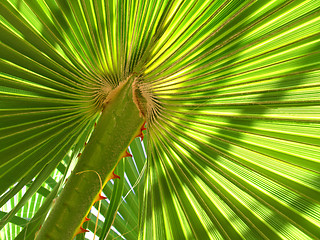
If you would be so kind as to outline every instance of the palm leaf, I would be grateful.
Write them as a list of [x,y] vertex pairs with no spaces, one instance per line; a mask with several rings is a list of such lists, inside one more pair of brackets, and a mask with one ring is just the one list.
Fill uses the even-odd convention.
[[[102,192],[112,201],[102,201],[100,207],[100,220],[96,226],[96,212],[92,212],[87,228],[106,238],[151,239],[318,239],[320,228],[320,166],[319,115],[320,33],[319,2],[315,0],[295,1],[147,1],[80,1],[42,0],[35,1],[7,0],[0,2],[1,23],[0,46],[0,122],[0,186],[1,226],[6,226],[1,231],[0,238],[14,238],[22,230],[14,225],[30,226],[34,234],[49,209],[51,198],[60,193],[59,182],[67,178],[89,139],[109,91],[131,75],[138,79],[138,88],[146,102],[141,103],[147,114],[146,165],[142,146],[137,138],[130,146],[134,160],[128,160],[116,170],[124,174],[120,181],[107,183]],[[32,225],[31,217],[40,220]],[[84,235],[78,235],[76,239],[84,239]],[[121,201],[121,195],[127,197]],[[26,227],[20,235],[26,233]]]

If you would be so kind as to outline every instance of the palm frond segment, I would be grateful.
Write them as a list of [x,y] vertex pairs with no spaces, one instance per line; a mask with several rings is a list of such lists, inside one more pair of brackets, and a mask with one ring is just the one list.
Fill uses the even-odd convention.
[[259,1],[217,1],[205,3],[186,2],[173,9],[169,25],[153,49],[154,56],[146,65],[144,78],[158,103],[158,115],[149,128],[148,164],[144,198],[144,213],[140,230],[140,239],[318,239],[320,226],[319,203],[320,180],[319,107],[319,66],[320,52],[319,3],[315,1],[277,1],[266,3]]

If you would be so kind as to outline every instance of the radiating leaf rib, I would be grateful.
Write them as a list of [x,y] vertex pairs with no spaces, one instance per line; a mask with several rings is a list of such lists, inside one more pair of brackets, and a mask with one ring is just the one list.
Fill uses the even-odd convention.
[[[17,217],[14,217],[12,220],[12,222],[16,224],[17,225],[24,226],[28,221],[25,219]],[[7,214],[1,211],[0,214],[1,218]]]
[[38,232],[44,217],[49,210],[53,200],[56,196],[57,193],[59,189],[60,184],[56,184],[55,188],[53,189],[47,197],[45,201],[37,211],[37,212],[29,222],[25,225],[23,230],[19,233],[15,239],[19,240],[20,239],[24,239],[22,240],[29,239],[34,239],[36,234]]
[[73,67],[69,64],[68,65],[68,61],[59,54],[45,41],[38,34],[30,25],[19,13],[16,9],[12,7],[9,3],[5,2],[1,2],[2,7],[1,8],[1,14],[13,25],[21,32],[26,40],[31,44],[37,47],[40,51],[44,52],[53,60],[59,64],[60,64],[67,70],[72,71]]
[[[15,158],[15,161],[8,162],[6,165],[2,163],[1,170],[1,177],[10,176],[10,179],[5,182],[1,183],[1,187],[0,189],[2,193],[10,186],[23,177],[35,168],[39,170],[44,167],[46,163],[52,161],[56,162],[56,166],[60,162],[62,157],[64,156],[66,152],[71,146],[75,140],[74,135],[72,138],[68,139],[69,136],[62,132],[54,138],[46,142],[40,147],[35,151],[31,153],[30,152],[24,152],[19,156]],[[52,149],[52,143],[54,142],[56,147]],[[61,140],[65,140],[62,144],[58,144]],[[40,158],[34,158],[35,155]],[[33,171],[35,175],[38,173]],[[13,153],[11,150],[11,156]]]

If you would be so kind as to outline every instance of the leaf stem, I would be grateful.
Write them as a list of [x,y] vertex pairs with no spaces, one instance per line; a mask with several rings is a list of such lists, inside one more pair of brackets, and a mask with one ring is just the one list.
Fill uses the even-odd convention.
[[76,167],[70,176],[63,191],[57,200],[51,212],[36,238],[38,240],[68,240],[73,238],[82,225],[84,217],[86,217],[99,194],[107,182],[114,177],[113,172],[119,161],[125,154],[128,146],[139,133],[141,127],[145,120],[139,116],[139,111],[133,101],[132,90],[133,77],[129,77],[125,82],[117,87],[112,94],[112,98],[107,101],[104,109],[93,133],[89,141],[80,157]]

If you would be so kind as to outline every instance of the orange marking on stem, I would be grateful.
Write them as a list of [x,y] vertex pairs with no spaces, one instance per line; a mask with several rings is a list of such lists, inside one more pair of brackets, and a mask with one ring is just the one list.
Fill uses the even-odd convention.
[[142,132],[140,134],[135,137],[140,137],[141,139],[141,141],[143,141],[144,135]]
[[120,179],[120,176],[116,174],[113,172],[112,171],[112,175],[110,179]]
[[132,156],[127,150],[122,157],[122,158],[127,157],[132,157]]
[[102,196],[100,192],[95,199],[94,202],[95,203],[98,201],[103,200],[108,198],[103,196]]
[[77,157],[78,159],[81,155],[81,153],[78,153]]
[[146,125],[146,121],[144,121],[143,125],[142,123],[141,131],[148,129],[144,126]]
[[140,137],[141,139],[142,142],[144,137],[143,131],[146,130],[145,126],[146,122],[146,120],[142,125],[139,131],[139,134],[135,137]]
[[77,232],[76,232],[74,236],[75,236],[82,233],[89,232],[89,230],[85,229],[82,227],[80,227]]

